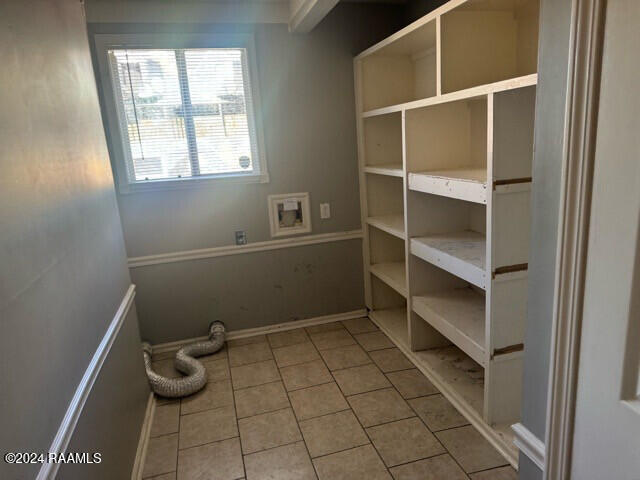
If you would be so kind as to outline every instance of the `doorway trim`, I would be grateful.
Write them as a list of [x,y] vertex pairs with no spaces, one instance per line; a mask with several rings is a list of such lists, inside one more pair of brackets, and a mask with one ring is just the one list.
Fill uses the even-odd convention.
[[592,190],[604,31],[606,0],[573,0],[572,6],[566,112],[560,206],[551,348],[551,355],[546,425],[546,467],[543,476],[545,480],[567,479],[570,475],[582,322],[582,318]]

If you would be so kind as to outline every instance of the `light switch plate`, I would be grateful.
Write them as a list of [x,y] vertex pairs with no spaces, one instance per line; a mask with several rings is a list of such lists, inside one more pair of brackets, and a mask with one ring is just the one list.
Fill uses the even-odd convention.
[[327,219],[331,217],[330,204],[328,203],[321,203],[320,206],[320,215],[321,219]]

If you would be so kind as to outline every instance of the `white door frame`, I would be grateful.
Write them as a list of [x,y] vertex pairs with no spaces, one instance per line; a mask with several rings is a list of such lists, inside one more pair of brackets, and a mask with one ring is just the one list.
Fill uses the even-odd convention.
[[545,480],[568,479],[570,475],[581,333],[581,325],[591,204],[602,55],[604,36],[604,20],[606,0],[573,0],[572,4],[570,49],[569,60],[560,207],[551,347],[551,355],[546,426],[546,462],[544,476]]

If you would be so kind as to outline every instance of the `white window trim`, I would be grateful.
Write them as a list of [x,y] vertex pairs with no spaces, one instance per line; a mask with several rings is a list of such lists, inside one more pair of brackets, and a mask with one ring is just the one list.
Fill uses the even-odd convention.
[[[99,76],[103,94],[107,137],[119,192],[123,194],[169,189],[190,188],[232,183],[265,183],[269,182],[263,130],[262,108],[255,51],[255,42],[252,34],[214,34],[96,34],[94,38],[98,63]],[[254,128],[258,153],[258,172],[254,174],[225,174],[175,179],[157,180],[147,182],[131,183],[127,174],[125,146],[119,124],[119,109],[111,76],[108,51],[117,48],[183,49],[192,48],[235,48],[245,48],[247,66],[252,98],[251,105],[247,104],[246,109],[253,109]]]

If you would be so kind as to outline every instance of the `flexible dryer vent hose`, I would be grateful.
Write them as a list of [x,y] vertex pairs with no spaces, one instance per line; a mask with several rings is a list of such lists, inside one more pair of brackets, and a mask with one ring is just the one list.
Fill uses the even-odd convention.
[[208,341],[203,341],[188,345],[182,348],[177,352],[174,363],[175,368],[187,376],[180,378],[169,378],[159,375],[153,371],[151,363],[152,351],[151,344],[143,342],[143,352],[146,371],[152,390],[157,394],[164,397],[175,398],[183,397],[198,392],[207,384],[207,377],[205,368],[195,357],[213,354],[223,347],[225,340],[225,325],[219,321],[215,321],[210,325]]

